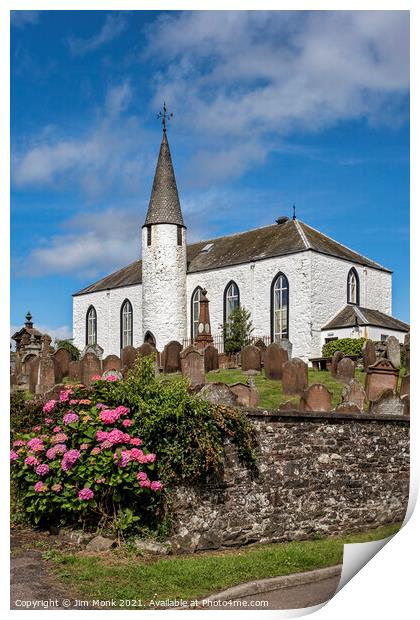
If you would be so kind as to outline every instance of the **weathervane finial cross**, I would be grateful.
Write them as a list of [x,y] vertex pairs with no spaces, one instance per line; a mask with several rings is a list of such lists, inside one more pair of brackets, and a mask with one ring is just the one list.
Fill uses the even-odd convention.
[[164,102],[163,106],[163,110],[158,113],[157,118],[161,119],[162,121],[163,131],[166,132],[166,123],[173,117],[173,113],[169,113],[167,112],[166,103]]

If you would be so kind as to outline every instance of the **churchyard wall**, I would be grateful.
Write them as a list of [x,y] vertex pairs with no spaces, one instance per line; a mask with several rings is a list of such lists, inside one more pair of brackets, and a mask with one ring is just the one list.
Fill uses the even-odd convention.
[[200,486],[177,487],[171,490],[175,520],[172,541],[174,551],[183,552],[222,548],[262,542],[273,542],[347,533],[403,520],[406,512],[409,488],[409,423],[407,418],[394,415],[341,414],[335,413],[260,411],[248,410],[248,414],[256,429],[258,441],[256,469],[252,472],[239,462],[235,447],[227,444],[221,480],[208,480]]
[[[312,323],[311,352],[313,357],[320,356],[326,332],[321,332],[321,328],[335,316],[347,303],[347,278],[349,270],[354,267],[359,277],[360,287],[360,306],[376,309],[387,314],[391,314],[392,306],[392,274],[378,270],[361,266],[347,261],[310,251],[311,259],[311,310],[310,314]],[[370,333],[368,338],[375,339]],[[351,333],[350,329],[348,338]]]

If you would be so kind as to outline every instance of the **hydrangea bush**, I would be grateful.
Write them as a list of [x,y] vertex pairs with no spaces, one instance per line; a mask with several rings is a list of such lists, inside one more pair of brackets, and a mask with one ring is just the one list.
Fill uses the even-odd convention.
[[[87,389],[80,385],[66,387],[60,394],[59,399],[46,402],[43,407],[44,421],[32,428],[31,432],[19,435],[13,441],[10,456],[12,467],[12,477],[20,505],[30,523],[42,525],[74,523],[78,520],[86,524],[111,526],[117,530],[123,530],[128,522],[131,526],[136,520],[148,525],[159,508],[159,497],[164,485],[155,477],[155,466],[156,454],[145,449],[141,438],[135,430],[129,408],[125,406],[110,407],[86,397]],[[127,519],[127,515],[134,513],[138,516]]]

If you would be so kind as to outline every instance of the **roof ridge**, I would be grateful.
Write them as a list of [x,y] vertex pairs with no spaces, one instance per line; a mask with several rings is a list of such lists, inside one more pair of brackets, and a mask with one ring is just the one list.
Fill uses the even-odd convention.
[[187,244],[189,246],[195,245],[206,242],[210,242],[221,239],[229,237],[237,236],[258,230],[261,230],[265,228],[271,228],[269,227],[279,226],[279,224],[273,223],[249,229],[244,231],[240,231],[233,233],[205,239],[203,239]]
[[301,223],[317,233],[324,236],[331,241],[345,248],[351,252],[359,256],[369,262],[374,264],[378,267],[384,270],[391,271],[387,267],[373,260],[353,249],[341,242],[336,240],[315,228],[304,222]]
[[300,236],[304,244],[306,249],[312,249],[307,237],[302,228],[299,221],[295,218],[293,220]]

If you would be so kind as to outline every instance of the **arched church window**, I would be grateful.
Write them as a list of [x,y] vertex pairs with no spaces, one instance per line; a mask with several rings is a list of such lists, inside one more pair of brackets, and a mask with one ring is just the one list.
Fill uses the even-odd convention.
[[121,348],[128,346],[133,346],[133,312],[132,305],[127,298],[123,303],[121,307],[120,326],[121,324]]
[[194,291],[191,298],[191,337],[193,341],[198,333],[199,314],[200,306],[200,294],[202,289],[199,285]]
[[93,345],[97,344],[97,314],[95,308],[91,305],[87,311],[86,320],[86,345]]
[[282,339],[287,339],[289,336],[289,285],[287,277],[282,273],[278,273],[274,279],[271,286],[271,337],[273,342],[276,342]]
[[226,287],[224,293],[224,324],[228,321],[230,316],[234,310],[238,308],[240,304],[240,298],[239,289],[237,285],[234,281],[230,281]]
[[360,294],[359,291],[360,288],[359,283],[359,278],[357,272],[354,268],[351,268],[348,274],[347,281],[347,303],[359,305]]

